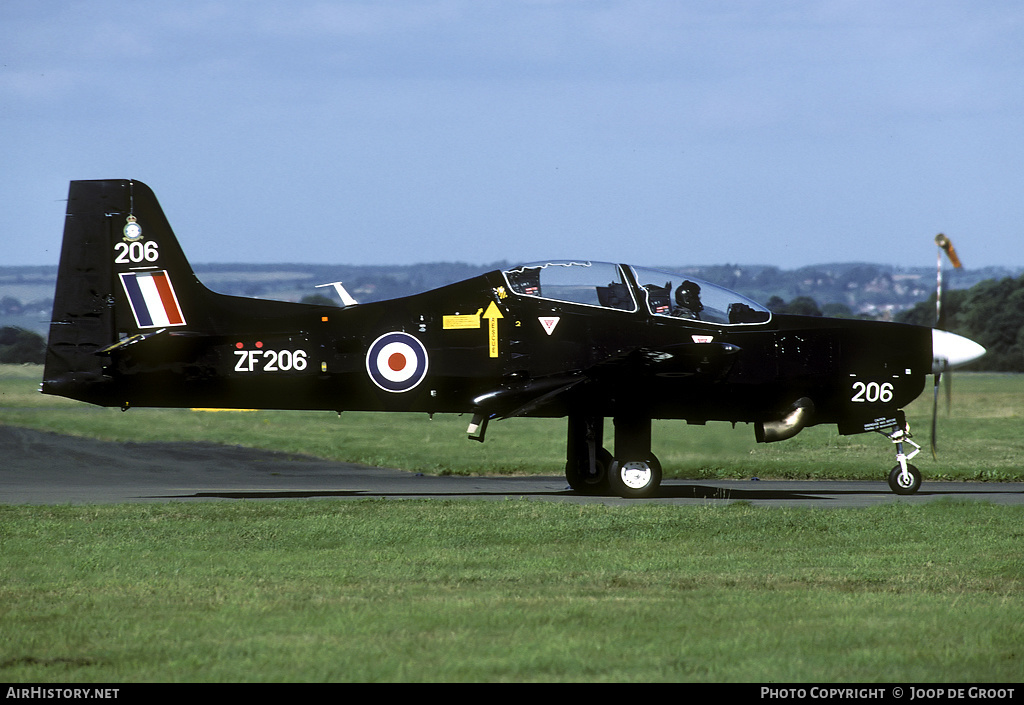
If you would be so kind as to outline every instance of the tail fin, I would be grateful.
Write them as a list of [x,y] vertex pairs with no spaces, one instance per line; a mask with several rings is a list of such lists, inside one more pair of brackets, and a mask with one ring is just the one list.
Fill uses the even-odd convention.
[[[246,299],[214,293],[198,282],[153,192],[143,182],[128,180],[71,181],[42,388],[43,392],[105,405],[127,405],[122,385],[129,371],[114,369],[125,348],[168,351],[168,345],[159,341],[169,335],[178,341],[175,353],[180,353],[181,341],[202,336],[215,336],[251,329],[257,320],[265,322],[294,304]],[[185,362],[180,355],[166,364]]]
[[71,181],[44,372],[42,392],[82,398],[72,390],[105,382],[103,351],[130,337],[156,331],[162,327],[187,325],[187,313],[196,298],[192,288],[201,288],[185,258],[152,191],[140,182],[127,180]]

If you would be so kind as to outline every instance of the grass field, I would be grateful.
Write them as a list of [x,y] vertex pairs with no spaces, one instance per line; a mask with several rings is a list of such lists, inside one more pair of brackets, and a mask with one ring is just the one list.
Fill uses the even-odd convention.
[[0,679],[10,682],[275,681],[470,681],[1019,682],[1024,674],[1024,575],[1021,564],[1024,509],[983,504],[895,504],[860,510],[766,510],[743,505],[700,507],[569,505],[514,500],[505,502],[369,500],[59,507],[0,507],[4,568],[0,584]]
[[[627,681],[975,683],[1024,681],[1024,508],[978,503],[893,504],[850,510],[764,509],[739,502],[724,506],[582,505],[525,501],[317,500],[56,507],[0,506],[0,680],[9,682],[582,681]],[[241,413],[98,409],[36,394],[39,368],[1,368],[0,422],[119,440],[214,440],[434,472],[561,472],[564,422],[515,420],[493,425],[486,445],[464,441],[465,419],[263,412]],[[784,443],[756,447],[750,429],[662,423],[657,450],[670,476],[880,477],[892,463],[891,445],[880,436],[841,437],[813,428]],[[940,461],[920,455],[925,477],[1019,479],[1024,380],[1017,376],[958,376],[952,416],[944,419]],[[927,430],[931,399],[909,411],[915,428]]]

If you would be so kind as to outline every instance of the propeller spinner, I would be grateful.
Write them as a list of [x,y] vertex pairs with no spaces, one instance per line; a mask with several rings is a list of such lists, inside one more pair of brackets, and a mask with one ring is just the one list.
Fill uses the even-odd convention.
[[972,362],[985,354],[986,350],[983,346],[968,338],[936,328],[932,330],[932,354],[933,358],[932,369],[933,373],[939,374]]

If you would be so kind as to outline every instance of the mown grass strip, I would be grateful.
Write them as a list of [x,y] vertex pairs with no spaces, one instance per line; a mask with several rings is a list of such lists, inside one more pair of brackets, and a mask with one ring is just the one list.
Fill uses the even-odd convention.
[[719,507],[565,505],[525,501],[481,502],[372,500],[58,507],[0,507],[0,548],[5,560],[0,582],[0,677],[10,681],[617,681],[1020,681],[1024,643],[1023,508],[968,503],[893,504],[858,510],[761,509],[741,504]]

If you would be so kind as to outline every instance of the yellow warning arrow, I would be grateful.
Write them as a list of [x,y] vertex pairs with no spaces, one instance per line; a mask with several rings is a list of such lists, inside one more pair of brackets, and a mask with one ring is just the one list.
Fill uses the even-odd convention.
[[504,317],[492,299],[482,317],[488,320],[489,348],[489,357],[496,358],[499,356],[498,345],[498,320]]

